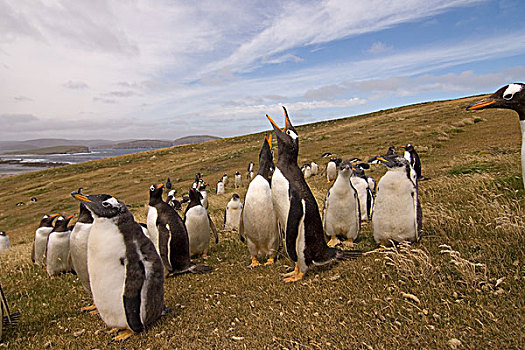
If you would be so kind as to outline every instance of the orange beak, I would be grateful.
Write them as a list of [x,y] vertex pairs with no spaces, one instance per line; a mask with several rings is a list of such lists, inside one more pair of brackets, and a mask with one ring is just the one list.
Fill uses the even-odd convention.
[[270,134],[270,135],[266,137],[267,141],[269,145],[270,149],[272,149],[272,134]]
[[161,188],[165,185],[161,183],[162,184],[158,184],[156,187],[156,189],[157,189]]
[[66,218],[66,219],[70,219],[76,215],[74,214],[72,214],[67,217]]
[[85,195],[79,194],[74,194],[74,198],[81,201],[87,202],[91,202],[92,201],[88,199]]
[[491,99],[492,100],[483,100],[479,102],[470,105],[465,109],[470,110],[477,110],[482,109],[486,107],[495,103],[496,103],[496,101]]
[[56,217],[60,215],[61,214],[54,214],[50,215],[50,217]]
[[270,116],[266,114],[266,116],[272,124],[274,127],[275,128],[281,131],[281,132],[285,132],[284,131],[286,127],[286,124],[284,128],[277,127],[279,126],[269,117]]

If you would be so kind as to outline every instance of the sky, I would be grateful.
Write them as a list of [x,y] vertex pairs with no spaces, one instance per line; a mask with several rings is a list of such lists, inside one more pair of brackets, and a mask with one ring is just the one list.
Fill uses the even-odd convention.
[[397,0],[260,1],[82,0],[0,0],[0,140],[24,140],[38,138],[99,139],[169,139],[198,134],[228,137],[272,129],[264,114],[283,124],[282,105],[286,106],[294,125],[361,114],[414,103],[455,98],[491,92],[510,82],[524,81],[525,74],[525,0]]

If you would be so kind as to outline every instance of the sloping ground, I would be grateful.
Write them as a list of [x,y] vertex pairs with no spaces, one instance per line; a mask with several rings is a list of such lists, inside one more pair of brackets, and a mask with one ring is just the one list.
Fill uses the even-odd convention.
[[[65,214],[76,212],[78,205],[68,193],[82,186],[85,193],[109,193],[126,202],[139,221],[145,221],[149,186],[170,177],[180,191],[186,191],[197,171],[213,186],[223,173],[245,172],[248,161],[256,161],[263,137],[257,134],[112,158],[0,179],[0,229],[9,232],[14,249],[0,257],[0,278],[12,309],[22,313],[20,324],[6,333],[4,340],[8,348],[102,348],[267,349],[284,348],[292,349],[495,348],[521,348],[525,342],[522,326],[525,322],[525,284],[524,193],[519,162],[520,139],[517,115],[509,111],[490,110],[468,114],[463,108],[477,98],[422,104],[299,127],[300,143],[300,163],[317,160],[323,169],[326,161],[319,156],[327,150],[344,158],[355,156],[365,159],[385,151],[390,144],[413,143],[421,155],[424,175],[432,179],[419,184],[424,216],[424,236],[419,244],[372,252],[357,260],[311,270],[304,281],[285,286],[278,276],[293,264],[284,256],[274,266],[249,269],[249,254],[235,233],[220,232],[221,242],[211,248],[209,263],[216,269],[210,274],[180,276],[166,280],[166,304],[174,310],[149,330],[121,344],[111,343],[104,323],[96,316],[77,313],[89,300],[75,276],[65,275],[52,280],[41,270],[30,264],[31,239],[42,214],[58,212]],[[224,208],[234,190],[230,186],[224,196],[210,195],[210,214],[220,228]],[[330,184],[318,175],[308,181],[320,205]],[[375,250],[370,224],[364,226],[357,247],[365,251]],[[38,202],[17,208],[15,203],[37,196]],[[378,165],[368,172],[378,180],[385,170]],[[244,198],[246,188],[237,192]]]

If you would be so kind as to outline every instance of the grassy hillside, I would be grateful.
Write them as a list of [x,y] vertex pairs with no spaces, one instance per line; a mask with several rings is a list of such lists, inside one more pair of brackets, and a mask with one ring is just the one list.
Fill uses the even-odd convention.
[[[14,248],[0,257],[0,279],[13,309],[22,313],[21,324],[5,333],[7,348],[84,348],[286,349],[519,348],[525,344],[525,334],[520,325],[525,324],[525,240],[524,235],[525,201],[519,161],[520,139],[518,119],[513,112],[496,110],[468,113],[463,108],[478,97],[403,107],[351,118],[329,121],[297,127],[300,138],[300,163],[315,160],[324,167],[327,162],[319,157],[327,150],[344,158],[355,156],[365,159],[386,151],[389,144],[413,143],[421,156],[424,176],[432,178],[420,184],[424,235],[420,243],[410,246],[375,251],[370,224],[364,226],[356,247],[370,253],[357,260],[311,270],[303,281],[290,285],[281,282],[279,276],[293,265],[284,255],[274,266],[249,269],[249,253],[234,233],[220,232],[220,243],[211,245],[209,264],[216,268],[211,274],[178,276],[165,281],[166,304],[174,310],[146,332],[135,336],[123,344],[111,343],[104,324],[98,317],[77,312],[90,301],[75,276],[65,275],[52,279],[30,262],[32,236],[41,216],[47,213],[75,213],[79,205],[68,194],[82,186],[85,193],[108,193],[126,202],[139,221],[145,221],[149,186],[170,177],[180,191],[186,191],[196,172],[201,172],[212,188],[223,173],[244,172],[249,161],[256,162],[262,139],[262,133],[111,158],[0,179],[0,229],[8,231]],[[220,228],[224,208],[234,190],[230,187],[224,196],[209,194],[210,214]],[[309,179],[309,183],[320,205],[329,186],[322,176]],[[378,180],[386,169],[375,165],[369,173]],[[15,204],[36,195],[39,201],[19,208]],[[272,115],[275,120],[282,121],[282,116]],[[239,192],[244,199],[246,187]]]

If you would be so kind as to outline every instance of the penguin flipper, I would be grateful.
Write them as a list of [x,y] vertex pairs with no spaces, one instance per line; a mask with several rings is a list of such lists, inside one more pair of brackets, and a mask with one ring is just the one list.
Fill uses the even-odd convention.
[[126,318],[129,328],[135,332],[140,332],[144,330],[144,326],[142,323],[140,315],[141,303],[141,293],[145,280],[145,267],[142,261],[138,260],[135,264],[126,263],[126,275],[124,289],[123,301]]
[[241,241],[242,242],[244,243],[245,242],[244,225],[244,206],[241,210],[240,220],[239,229],[239,237]]
[[302,218],[304,214],[303,207],[300,196],[297,191],[292,185],[289,190],[290,196],[290,207],[288,215],[285,236],[286,250],[289,256],[292,261],[297,262],[298,258],[296,248],[296,244],[297,238],[299,231],[299,226]]
[[209,215],[208,216],[209,224],[213,234],[215,238],[215,243],[218,244],[219,240],[219,238],[217,230],[215,225],[213,221]]
[[169,225],[164,225],[160,223],[158,219],[156,224],[159,236],[158,238],[159,244],[159,251],[161,259],[165,267],[171,272],[172,268],[171,262],[168,255],[168,246],[169,238],[171,234]]
[[33,240],[31,255],[31,259],[34,264],[36,259],[35,254],[35,237]]

